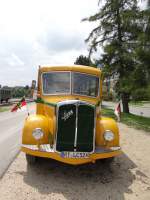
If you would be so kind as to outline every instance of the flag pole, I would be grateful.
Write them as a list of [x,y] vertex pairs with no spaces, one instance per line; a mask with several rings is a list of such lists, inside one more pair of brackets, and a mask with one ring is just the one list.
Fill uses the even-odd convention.
[[117,117],[117,121],[120,122],[121,118],[121,101],[119,101],[114,111],[114,113],[116,116]]
[[27,106],[27,115],[29,116],[30,115],[28,107],[28,104]]
[[[28,105],[26,101],[26,108],[28,117],[30,115]],[[25,95],[24,98],[25,100]]]

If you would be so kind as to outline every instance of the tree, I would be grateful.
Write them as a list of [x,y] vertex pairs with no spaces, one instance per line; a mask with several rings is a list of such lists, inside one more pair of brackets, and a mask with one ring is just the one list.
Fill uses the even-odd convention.
[[12,94],[13,98],[24,97],[22,96],[29,97],[30,97],[31,93],[31,90],[29,86],[27,84],[25,87],[21,86],[20,87],[18,86],[19,87],[14,87],[12,90]]
[[78,57],[77,58],[74,64],[79,65],[92,66],[93,66],[93,64],[91,60],[89,60],[91,59],[85,56],[81,55]]
[[138,47],[136,51],[138,59],[139,59],[140,63],[146,71],[147,75],[146,77],[149,81],[150,77],[150,0],[148,2],[147,0],[147,5],[146,9],[141,11],[141,22],[142,20],[141,27],[141,33],[139,35],[139,39],[138,37],[139,42]]
[[148,79],[149,81],[150,75],[150,56],[147,55],[150,55],[150,0],[148,0],[147,4],[146,15],[146,27],[145,31],[146,39],[146,43],[145,41],[146,46],[145,48],[147,57],[146,61],[147,61],[146,65],[147,67],[149,76]]
[[[138,70],[138,76],[137,77],[139,78],[138,83],[142,77],[145,83],[145,84],[140,87],[135,88],[132,92],[132,95],[133,99],[148,100],[150,99],[150,81],[149,83],[150,77],[150,0],[148,1],[147,2],[147,7],[143,10],[141,10],[139,17],[139,24],[140,30],[138,36],[137,42],[137,46],[135,50],[136,60],[138,60],[137,66]],[[136,71],[135,76],[137,72],[137,71]],[[143,73],[143,77],[142,75]]]
[[24,88],[25,90],[29,90],[29,86],[27,84]]
[[[89,36],[86,40],[90,45],[90,49],[89,54],[91,54],[96,51],[99,46],[103,47],[105,53],[102,55],[101,62],[103,62],[105,66],[104,69],[106,75],[111,77],[114,73],[119,77],[116,86],[116,91],[120,96],[122,100],[123,108],[123,112],[129,113],[129,107],[128,105],[131,94],[135,87],[140,87],[146,84],[144,79],[145,73],[144,71],[140,72],[140,68],[136,59],[136,55],[135,50],[136,49],[139,32],[141,31],[140,20],[140,11],[137,5],[137,0],[107,0],[104,4],[99,10],[99,12],[94,15],[89,17],[90,18],[83,19],[83,21],[98,22],[98,26],[94,29],[92,31]],[[140,74],[140,79],[138,76]]]

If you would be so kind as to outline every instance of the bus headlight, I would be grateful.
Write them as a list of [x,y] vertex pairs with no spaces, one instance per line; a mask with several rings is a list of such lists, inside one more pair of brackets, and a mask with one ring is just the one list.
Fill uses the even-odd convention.
[[41,128],[37,128],[35,129],[34,129],[32,133],[33,137],[37,140],[40,140],[43,136],[44,134]]
[[104,133],[104,138],[105,140],[110,142],[111,141],[114,139],[114,133],[112,131],[108,130]]

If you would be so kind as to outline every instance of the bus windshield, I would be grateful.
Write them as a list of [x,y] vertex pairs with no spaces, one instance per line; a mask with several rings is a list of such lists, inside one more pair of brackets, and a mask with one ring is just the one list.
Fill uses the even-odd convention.
[[53,95],[69,94],[85,96],[97,97],[99,94],[99,78],[96,76],[83,73],[75,72],[46,72],[48,73],[43,73],[42,77],[43,81],[43,94],[46,95]]

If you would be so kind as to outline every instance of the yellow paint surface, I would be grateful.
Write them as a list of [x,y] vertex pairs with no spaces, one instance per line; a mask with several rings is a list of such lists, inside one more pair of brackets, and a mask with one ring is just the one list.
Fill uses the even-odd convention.
[[[43,67],[39,68],[38,81],[38,97],[42,98],[45,102],[56,103],[66,100],[72,100],[76,99],[90,103],[96,106],[101,101],[102,93],[102,89],[101,70],[92,67],[82,66],[52,66],[50,67]],[[41,74],[44,72],[49,72],[51,71],[72,71],[84,73],[94,75],[100,78],[100,89],[99,96],[95,98],[91,97],[82,96],[76,95],[55,95],[43,96],[41,86],[42,85],[41,80]],[[32,131],[37,127],[42,129],[44,133],[44,137],[38,142],[41,144],[46,144],[51,143],[52,145],[55,141],[56,127],[56,111],[55,107],[52,107],[41,103],[37,103],[36,110],[36,115],[32,115],[27,118],[23,129],[22,142],[24,144],[37,144],[37,141],[32,137]],[[102,116],[99,110],[96,115],[96,136],[95,140],[96,146],[101,146],[108,147],[119,146],[119,131],[116,123],[113,119],[100,117]],[[118,155],[120,151],[108,153],[91,154],[91,157],[88,159],[74,159],[62,158],[56,153],[49,153],[37,151],[32,151],[26,148],[21,148],[25,153],[37,156],[45,157],[49,157],[60,161],[72,164],[81,164],[87,162],[92,162],[98,159],[110,157]],[[111,142],[105,142],[103,135],[106,130],[111,130],[115,135],[115,139]]]

